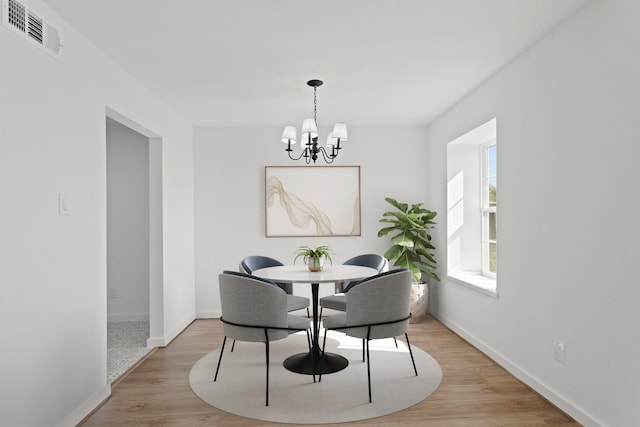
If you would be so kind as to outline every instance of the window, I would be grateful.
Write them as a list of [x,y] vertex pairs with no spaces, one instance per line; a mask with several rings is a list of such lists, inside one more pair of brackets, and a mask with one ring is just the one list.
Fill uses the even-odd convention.
[[493,296],[497,295],[497,157],[496,120],[495,118],[447,144],[447,174],[448,178],[447,199],[447,264],[448,278]]
[[494,141],[490,144],[483,146],[483,166],[482,170],[483,192],[483,205],[481,211],[483,228],[482,247],[482,258],[483,262],[482,273],[487,276],[495,278],[497,270],[497,191],[496,145]]

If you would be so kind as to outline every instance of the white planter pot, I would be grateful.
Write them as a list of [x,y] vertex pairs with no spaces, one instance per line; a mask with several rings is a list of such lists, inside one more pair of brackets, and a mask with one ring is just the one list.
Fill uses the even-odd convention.
[[313,272],[323,271],[323,262],[324,258],[320,258],[317,263],[313,258],[309,258],[307,261],[307,265],[309,270]]
[[417,323],[421,322],[422,318],[427,314],[428,308],[428,293],[429,289],[427,283],[413,283],[411,288],[410,305],[410,309],[412,316],[410,319],[410,323]]

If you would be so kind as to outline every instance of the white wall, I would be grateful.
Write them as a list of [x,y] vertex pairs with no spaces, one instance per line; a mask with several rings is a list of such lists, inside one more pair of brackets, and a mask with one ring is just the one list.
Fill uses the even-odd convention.
[[[360,165],[361,171],[362,236],[358,237],[321,237],[265,238],[264,166],[299,165],[305,164],[289,160],[280,139],[282,128],[196,128],[194,138],[195,142],[196,236],[196,269],[197,317],[219,316],[220,311],[217,275],[226,269],[237,270],[239,262],[244,256],[261,254],[274,257],[286,264],[293,263],[295,250],[301,245],[329,244],[335,252],[334,263],[340,263],[357,254],[367,252],[383,253],[389,246],[388,238],[377,238],[382,213],[393,208],[384,201],[384,197],[393,197],[405,202],[425,202],[427,198],[426,183],[427,172],[423,164],[426,154],[426,128],[349,128],[349,139],[335,165]],[[294,288],[294,294],[310,295],[310,289],[302,285]],[[330,293],[333,289],[331,284],[320,286],[320,295]],[[323,136],[327,130],[319,129]]]
[[108,321],[149,320],[149,163],[149,138],[107,117],[106,122],[107,188],[107,286],[108,290],[107,307]]
[[479,213],[482,206],[481,193],[481,146],[477,144],[449,144],[447,148],[447,184],[448,188],[447,209],[447,235],[449,236],[447,256],[447,270],[482,272],[482,245],[476,243],[482,240],[482,221]]
[[[638,226],[640,162],[640,55],[640,2],[629,0],[594,1],[434,122],[428,130],[429,148],[427,159],[431,209],[443,211],[446,206],[446,143],[492,118],[497,117],[499,216],[498,300],[446,280],[432,287],[432,312],[582,423],[586,425],[621,426],[640,425],[640,363],[640,321],[637,261],[640,230]],[[445,266],[446,227],[438,227],[435,238],[440,266]],[[566,343],[566,365],[553,360],[553,342],[556,337]]]
[[[106,181],[105,108],[110,107],[156,133],[163,140],[163,219],[164,223],[163,324],[160,338],[168,340],[194,317],[193,222],[193,164],[192,127],[130,77],[38,0],[23,2],[59,30],[64,46],[64,60],[60,63],[4,28],[0,28],[1,76],[4,83],[0,100],[0,195],[2,202],[0,213],[0,324],[2,328],[2,352],[0,370],[0,424],[16,426],[74,425],[111,392],[106,380]],[[71,216],[58,216],[58,193],[67,193],[72,210]]]

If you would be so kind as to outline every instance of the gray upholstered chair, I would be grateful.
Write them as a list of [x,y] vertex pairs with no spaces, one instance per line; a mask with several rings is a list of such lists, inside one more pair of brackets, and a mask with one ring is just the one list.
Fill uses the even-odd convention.
[[289,314],[287,308],[286,293],[273,282],[242,273],[226,271],[219,276],[220,299],[222,315],[220,319],[223,323],[224,337],[214,378],[216,382],[227,338],[242,341],[265,343],[266,367],[266,406],[269,406],[269,342],[284,339],[290,334],[300,331],[306,331],[308,344],[310,349],[310,338],[309,334],[310,324],[309,319]]
[[[258,269],[275,266],[280,266],[284,265],[278,260],[264,256],[255,255],[246,257],[240,262],[239,271],[249,274]],[[275,283],[287,293],[287,303],[288,311],[296,311],[302,309],[306,309],[307,313],[307,317],[309,317],[309,308],[310,302],[309,298],[293,295],[293,283],[281,283],[277,282]]]
[[[320,316],[322,316],[322,310],[325,308],[341,311],[346,311],[346,299],[345,294],[355,285],[360,281],[352,281],[350,282],[340,282],[336,283],[336,294],[320,298],[319,302],[320,308],[321,306]],[[376,269],[380,273],[388,270],[389,263],[385,257],[377,254],[363,254],[349,259],[342,264],[347,265],[355,265],[368,267]]]
[[390,338],[404,333],[411,358],[415,375],[418,375],[408,336],[408,329],[410,314],[410,296],[412,281],[412,272],[406,269],[399,269],[378,274],[362,281],[346,294],[346,312],[326,317],[323,321],[325,329],[322,351],[324,352],[326,341],[326,334],[328,330],[340,330],[350,336],[365,339],[368,380],[369,402],[372,402],[370,364],[369,341],[373,339]]

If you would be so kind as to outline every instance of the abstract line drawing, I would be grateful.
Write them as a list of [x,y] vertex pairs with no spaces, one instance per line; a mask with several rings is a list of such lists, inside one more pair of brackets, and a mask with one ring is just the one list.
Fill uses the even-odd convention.
[[287,166],[266,166],[265,171],[265,220],[267,237],[318,236],[357,236],[361,235],[360,216],[360,166],[303,167]]

